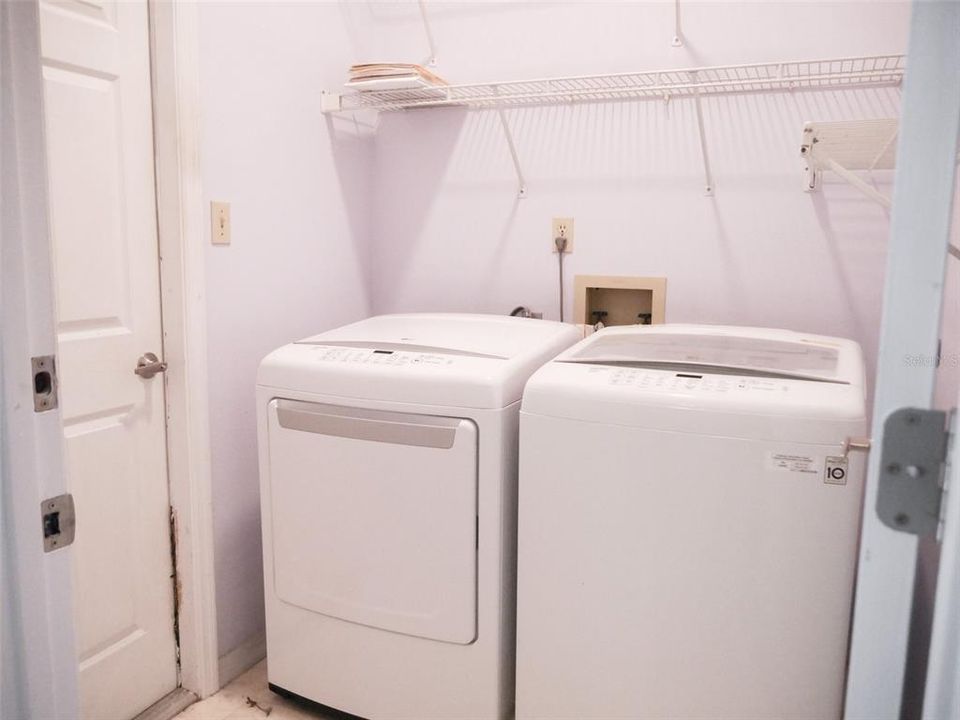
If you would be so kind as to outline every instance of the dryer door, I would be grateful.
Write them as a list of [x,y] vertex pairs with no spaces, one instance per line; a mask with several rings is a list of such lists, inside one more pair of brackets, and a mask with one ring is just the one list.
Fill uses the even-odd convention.
[[387,412],[275,398],[269,408],[269,460],[275,593],[281,600],[332,617],[400,633],[460,644],[472,643],[476,635],[476,567],[477,427],[466,419]]

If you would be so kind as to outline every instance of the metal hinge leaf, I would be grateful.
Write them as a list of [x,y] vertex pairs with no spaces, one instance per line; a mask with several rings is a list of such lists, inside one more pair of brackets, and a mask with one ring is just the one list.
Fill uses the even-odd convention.
[[955,408],[949,412],[947,424],[947,435],[945,453],[946,453],[943,465],[940,514],[937,527],[936,536],[937,543],[942,542],[943,534],[946,520],[947,496],[951,488],[950,478],[954,444],[956,440],[956,434],[957,412]]
[[944,478],[948,447],[947,413],[943,411],[913,408],[902,408],[891,413],[885,421],[880,464],[880,471],[876,510],[882,522],[895,530],[923,536],[936,536],[939,531]]

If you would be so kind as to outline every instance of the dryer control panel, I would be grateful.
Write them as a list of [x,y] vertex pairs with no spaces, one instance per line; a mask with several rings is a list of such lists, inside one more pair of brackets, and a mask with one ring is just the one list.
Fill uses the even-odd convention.
[[327,346],[318,345],[312,348],[315,359],[324,362],[337,363],[361,364],[374,366],[379,365],[397,367],[410,365],[443,366],[454,364],[455,358],[443,354],[411,352],[370,348],[362,348]]

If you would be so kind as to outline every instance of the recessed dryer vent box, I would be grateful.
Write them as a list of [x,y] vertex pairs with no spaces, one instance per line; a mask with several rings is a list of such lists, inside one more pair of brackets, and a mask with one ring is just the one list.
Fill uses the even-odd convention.
[[666,278],[577,275],[575,279],[574,313],[575,321],[594,326],[599,320],[605,326],[647,324],[660,324],[665,322],[665,302]]

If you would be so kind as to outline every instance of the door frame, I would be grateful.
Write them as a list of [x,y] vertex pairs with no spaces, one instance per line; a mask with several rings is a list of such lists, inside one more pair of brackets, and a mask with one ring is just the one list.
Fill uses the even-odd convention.
[[[937,358],[946,267],[948,259],[960,111],[960,87],[955,83],[958,54],[955,32],[960,22],[960,4],[913,0],[906,70],[901,106],[901,116],[874,404],[871,451],[868,463],[844,717],[848,720],[897,720],[901,713],[919,537],[887,527],[876,513],[885,422],[892,412],[904,407],[932,408],[936,378],[936,362],[911,364],[907,358]],[[933,642],[955,643],[955,639],[938,639],[935,625]],[[934,609],[935,617],[943,613],[938,596]]]
[[172,508],[176,566],[181,687],[203,699],[220,689],[214,561],[214,543],[211,484],[205,266],[206,215],[203,204],[200,158],[201,129],[200,125],[199,32],[196,3],[148,0],[154,128],[154,147],[159,245],[163,354],[169,368],[165,374],[169,501]]
[[[42,130],[34,120],[43,114],[38,20],[39,0],[2,4],[0,36],[19,40],[9,43],[13,84],[18,101],[11,114],[24,122],[9,124],[19,153],[3,166],[3,185],[19,192],[4,208],[2,286],[7,297],[12,287],[23,308],[19,316],[12,305],[4,307],[3,369],[2,440],[11,460],[1,468],[13,493],[9,527],[0,522],[2,563],[12,559],[7,549],[13,547],[15,566],[5,568],[29,597],[16,621],[31,628],[32,637],[45,639],[17,647],[16,668],[3,663],[2,672],[26,673],[36,691],[20,700],[31,714],[68,719],[77,715],[77,681],[72,594],[62,592],[70,586],[70,547],[44,555],[38,517],[39,499],[63,492],[65,477],[61,466],[63,430],[59,411],[33,413],[29,357],[55,351],[52,272],[47,219],[46,162]],[[169,368],[165,378],[169,502],[173,513],[180,666],[179,686],[203,699],[219,689],[210,456],[204,253],[206,230],[199,159],[200,123],[197,7],[193,3],[148,0],[163,350]]]
[[[922,711],[922,720],[958,720],[960,716],[960,615],[956,611],[960,598],[960,493],[955,490],[960,487],[960,446],[957,441],[957,417],[953,416],[953,435],[944,485],[943,531],[933,614],[932,628]],[[960,408],[960,394],[955,400]]]
[[0,714],[66,720],[77,717],[78,668],[75,644],[70,546],[44,553],[40,514],[41,500],[67,492],[63,468],[64,435],[59,409],[35,412],[31,363],[32,356],[52,355],[56,352],[55,314],[46,176],[46,152],[43,125],[36,120],[43,112],[38,3],[0,1],[0,155],[0,325],[0,555]]

